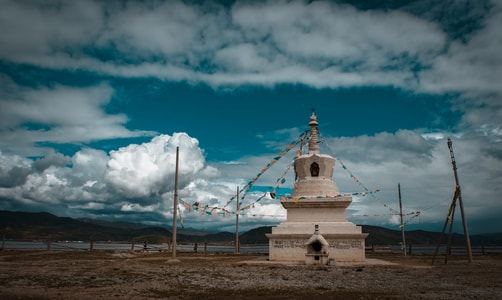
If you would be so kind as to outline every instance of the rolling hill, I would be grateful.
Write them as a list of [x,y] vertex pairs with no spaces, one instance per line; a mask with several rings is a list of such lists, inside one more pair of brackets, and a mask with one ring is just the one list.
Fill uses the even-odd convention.
[[[149,226],[142,224],[122,222],[112,222],[90,219],[74,219],[66,217],[59,217],[46,212],[21,212],[0,210],[0,230],[8,240],[45,240],[49,239],[56,240],[87,241],[91,240],[98,241],[123,241],[139,243],[146,240],[152,243],[169,242],[173,233],[167,228]],[[177,229],[177,241],[181,243],[206,242],[211,243],[232,243],[235,238],[235,233],[227,232],[208,232],[199,230]],[[363,225],[363,232],[370,233],[366,241],[366,246],[375,245],[398,245],[401,241],[401,231],[375,226]],[[406,231],[406,239],[407,243],[426,245],[431,244],[436,244],[440,235],[439,233],[420,230]],[[267,244],[268,240],[264,234],[271,232],[271,226],[255,228],[239,235],[240,244]],[[502,245],[502,232],[493,234],[473,235],[470,242],[474,245]],[[460,245],[466,243],[462,234],[452,234],[452,244]]]

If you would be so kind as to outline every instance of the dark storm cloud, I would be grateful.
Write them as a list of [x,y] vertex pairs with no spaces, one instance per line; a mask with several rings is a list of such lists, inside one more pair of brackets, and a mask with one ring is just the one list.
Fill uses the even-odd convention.
[[5,168],[0,167],[0,187],[10,188],[13,187],[23,185],[26,181],[28,175],[30,174],[31,170],[30,168],[26,168],[15,166],[8,170],[3,169]]

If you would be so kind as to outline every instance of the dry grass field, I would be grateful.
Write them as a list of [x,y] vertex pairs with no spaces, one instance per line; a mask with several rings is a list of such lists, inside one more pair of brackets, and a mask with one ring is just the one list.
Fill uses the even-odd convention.
[[171,260],[171,253],[158,253],[91,251],[0,251],[0,299],[500,299],[502,292],[502,255],[474,256],[474,263],[468,263],[465,257],[450,257],[446,265],[440,256],[432,266],[432,257],[424,256],[408,257],[392,254],[368,254],[367,258],[373,263],[365,264],[338,264],[334,266],[311,266],[300,264],[279,264],[267,262],[265,255],[240,255],[216,253],[178,253],[176,260]]

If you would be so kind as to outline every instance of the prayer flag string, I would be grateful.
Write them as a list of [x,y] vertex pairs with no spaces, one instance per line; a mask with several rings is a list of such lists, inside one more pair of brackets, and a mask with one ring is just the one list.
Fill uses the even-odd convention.
[[[250,189],[257,180],[272,166],[281,158],[292,149],[299,143],[304,140],[304,138],[307,134],[309,132],[308,130],[304,132],[301,135],[288,145],[275,157],[250,181],[241,189],[241,200],[243,200],[246,196]],[[230,200],[223,206],[225,207],[229,205],[235,198],[235,196],[234,196],[230,198]]]
[[390,207],[385,203],[383,202],[371,192],[361,183],[359,179],[352,174],[352,173],[346,166],[343,162],[342,160],[338,159],[338,162],[341,164],[342,168],[348,172],[350,176],[356,184],[357,183],[364,191],[361,193],[369,194],[373,197],[372,198],[381,204],[385,207],[389,209],[393,214],[398,214],[400,213],[396,210]]
[[[360,181],[357,177],[353,175],[351,171],[345,165],[342,160],[338,159],[333,155],[338,162],[340,163],[341,167],[349,173],[349,175],[353,181],[359,185],[363,190],[363,192],[357,193],[353,193],[353,195],[360,195],[364,196],[368,194],[376,201],[388,209],[394,215],[400,215],[400,213],[396,210],[392,208],[385,203],[380,200],[374,193],[379,191],[378,189],[373,191],[369,191]],[[420,216],[420,212],[413,212],[406,215],[413,215],[406,223],[410,222],[413,218],[418,217]],[[334,153],[327,143],[326,142],[324,138],[321,138],[323,139],[319,139],[326,145],[330,151]]]

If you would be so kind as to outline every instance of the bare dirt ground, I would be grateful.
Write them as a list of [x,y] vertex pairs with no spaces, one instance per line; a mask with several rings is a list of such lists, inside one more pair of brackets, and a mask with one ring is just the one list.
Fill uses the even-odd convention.
[[502,255],[474,256],[474,263],[468,263],[466,257],[450,257],[446,265],[443,257],[438,257],[435,264],[431,265],[432,257],[419,256],[415,257],[387,254],[367,254],[370,264],[348,264],[322,267],[302,264],[274,264],[266,261],[265,255],[244,255],[205,253],[178,253],[176,260],[171,260],[171,253],[140,253],[92,251],[0,251],[0,299],[295,299],[500,299],[502,295]]

